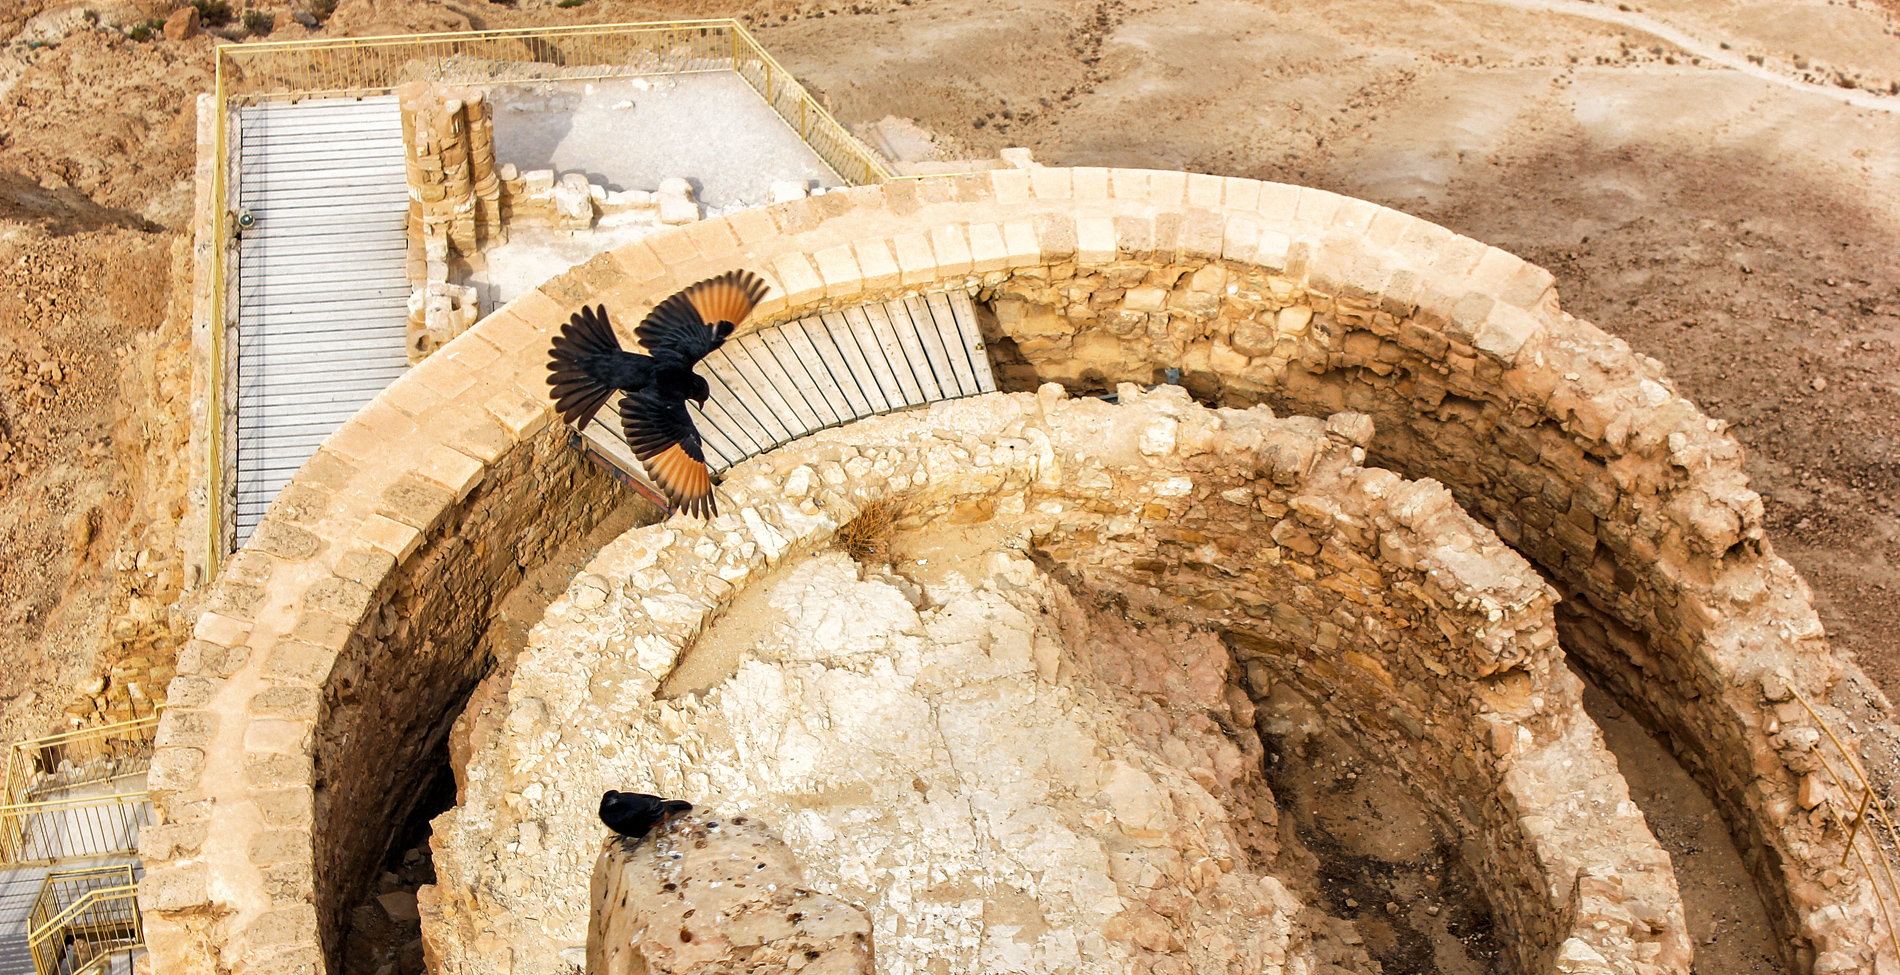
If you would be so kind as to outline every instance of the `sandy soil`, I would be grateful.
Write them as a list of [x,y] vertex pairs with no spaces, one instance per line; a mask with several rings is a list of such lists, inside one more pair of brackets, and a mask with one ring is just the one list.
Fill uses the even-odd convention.
[[[1555,271],[1567,307],[1667,363],[1678,384],[1745,442],[1777,549],[1807,575],[1832,638],[1855,653],[1890,695],[1900,691],[1900,550],[1900,264],[1900,97],[1900,36],[1897,0],[1651,0],[1622,4],[1540,0],[1366,0],[1352,3],[1216,0],[681,0],[487,3],[345,0],[319,32],[293,19],[322,8],[272,5],[273,38],[740,14],[780,60],[820,92],[848,125],[912,117],[952,147],[982,153],[1022,144],[1046,163],[1154,166],[1287,180],[1376,200],[1514,251]],[[39,732],[71,702],[73,684],[130,654],[169,654],[187,581],[165,567],[183,502],[184,333],[177,244],[189,210],[193,94],[208,87],[211,38],[131,40],[124,31],[171,12],[176,0],[0,1],[0,186],[0,655],[0,733]]]

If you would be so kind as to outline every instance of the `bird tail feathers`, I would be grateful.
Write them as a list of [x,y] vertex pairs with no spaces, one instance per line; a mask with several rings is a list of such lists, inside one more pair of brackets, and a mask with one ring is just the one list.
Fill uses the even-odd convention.
[[[687,299],[699,313],[702,321],[711,324],[724,322],[736,324],[743,321],[763,298],[769,288],[764,281],[749,271],[733,270],[700,282],[685,291]],[[723,338],[732,331],[726,328],[719,337]]]
[[584,358],[620,352],[622,348],[611,327],[604,304],[593,308],[584,307],[563,325],[551,344],[548,380],[556,409],[565,421],[577,428],[584,427],[615,391],[614,387],[591,376],[583,363]]

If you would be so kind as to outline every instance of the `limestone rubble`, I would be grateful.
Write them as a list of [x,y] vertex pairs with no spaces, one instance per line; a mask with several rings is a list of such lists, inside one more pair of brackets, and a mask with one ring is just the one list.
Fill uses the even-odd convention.
[[[434,823],[438,887],[424,898],[424,931],[445,973],[551,972],[585,942],[589,904],[582,891],[602,834],[591,801],[608,787],[686,796],[711,814],[773,824],[817,887],[869,912],[880,971],[1228,971],[1307,971],[1353,958],[1300,923],[1301,901],[1273,873],[1272,796],[1262,781],[1254,702],[1284,684],[1394,763],[1494,885],[1489,894],[1507,942],[1527,971],[1681,971],[1688,949],[1668,860],[1645,830],[1556,650],[1551,593],[1527,564],[1459,510],[1442,487],[1361,466],[1371,426],[1362,415],[1276,419],[1266,409],[1207,411],[1170,386],[1145,395],[1124,384],[1119,406],[1043,393],[986,396],[819,435],[737,468],[723,489],[735,510],[704,526],[681,520],[634,530],[604,549],[536,628],[500,693],[477,693],[506,716],[468,721],[462,804]],[[948,565],[865,571],[825,543],[834,529],[869,501],[900,498],[909,524],[984,526],[994,540]],[[1166,659],[1124,649],[1115,634],[1132,622],[1168,634]],[[728,661],[679,695],[675,676],[700,656]]]

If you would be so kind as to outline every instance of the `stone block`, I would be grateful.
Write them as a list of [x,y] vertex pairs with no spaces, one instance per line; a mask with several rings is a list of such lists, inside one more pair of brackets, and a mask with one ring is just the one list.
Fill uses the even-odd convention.
[[415,470],[416,474],[427,480],[447,488],[458,501],[464,498],[480,480],[484,471],[483,463],[445,445],[438,445],[432,448]]
[[201,862],[180,864],[149,864],[138,885],[138,902],[142,911],[179,911],[209,904],[209,866]]
[[1541,327],[1537,319],[1529,313],[1510,305],[1494,304],[1472,341],[1473,347],[1507,364],[1514,361],[1519,351]]
[[778,236],[778,229],[768,213],[761,209],[755,208],[740,211],[723,218],[730,226],[736,237],[745,245],[759,243]]
[[1301,200],[1301,187],[1281,183],[1263,182],[1260,186],[1256,211],[1271,223],[1291,225],[1296,219],[1296,211]]
[[818,251],[811,256],[824,283],[824,296],[828,298],[839,298],[857,294],[863,290],[863,274],[858,265],[856,257],[850,245],[843,244]]
[[223,679],[187,674],[182,674],[174,677],[166,686],[165,697],[166,705],[174,707],[203,707],[221,690],[225,683]]
[[1299,187],[1293,216],[1298,223],[1313,228],[1319,228],[1321,232],[1331,229],[1336,215],[1346,199],[1338,194],[1310,187]]
[[420,530],[379,514],[371,514],[357,531],[358,538],[387,552],[399,562],[405,559],[415,550],[422,536]]
[[1179,258],[1184,261],[1213,260],[1223,256],[1225,249],[1226,218],[1221,214],[1212,210],[1200,209],[1191,209],[1184,212],[1176,245]]
[[245,727],[244,748],[249,753],[273,752],[290,753],[302,753],[307,747],[312,725],[308,722],[288,720],[277,718],[264,718],[251,720]]
[[475,326],[474,332],[509,356],[518,354],[531,347],[545,347],[549,339],[546,330],[523,317],[524,313],[537,314],[536,320],[551,325],[566,318],[566,313],[557,313],[555,303],[537,291],[530,291],[485,318]]
[[526,440],[544,429],[553,415],[552,403],[544,398],[536,400],[512,390],[504,390],[488,400],[483,407],[516,441]]
[[337,650],[291,640],[280,640],[266,652],[263,670],[266,677],[278,680],[294,681],[313,686],[319,686],[326,680],[335,660]]
[[314,944],[256,952],[245,964],[244,971],[251,975],[322,975],[321,956]]
[[1032,175],[1028,167],[997,170],[989,172],[991,189],[995,202],[1001,205],[1014,205],[1029,202],[1032,188]]
[[1230,210],[1241,211],[1259,211],[1261,193],[1263,184],[1259,180],[1236,177],[1222,177],[1222,205]]
[[252,949],[274,946],[286,946],[297,947],[316,944],[318,931],[314,905],[305,904],[265,912],[250,923],[245,930],[245,938]]
[[923,233],[905,233],[892,239],[902,283],[906,285],[923,284],[934,280],[936,273],[936,259],[928,238]]
[[1068,260],[1077,255],[1078,233],[1075,221],[1066,215],[1057,213],[1038,213],[1034,219],[1035,232],[1042,261],[1050,263]]
[[1182,206],[1186,201],[1188,175],[1184,171],[1172,170],[1153,170],[1148,173],[1147,199],[1153,204],[1161,207],[1174,208]]
[[442,402],[441,395],[417,379],[417,368],[411,368],[386,387],[379,398],[411,417],[419,416]]
[[1076,220],[1076,259],[1083,264],[1105,265],[1114,262],[1117,256],[1116,226],[1113,220],[1106,217],[1081,217]]
[[207,748],[219,725],[219,715],[213,711],[170,707],[162,714],[153,744],[157,748]]
[[724,220],[704,220],[684,227],[681,231],[689,237],[702,255],[718,255],[730,252],[740,247],[740,242],[729,223]]
[[[266,517],[267,521],[281,527],[296,525],[316,525],[328,511],[333,495],[328,491],[294,477],[271,504]],[[258,534],[263,530],[261,525],[254,531],[250,545],[255,546],[259,544]],[[303,561],[286,554],[272,553],[288,561]],[[295,551],[299,545],[295,542],[287,542],[286,552]],[[319,538],[319,547],[323,544]]]
[[902,281],[901,270],[887,242],[882,240],[862,240],[853,245],[858,268],[862,272],[864,289],[878,291],[896,288]]
[[1224,227],[1221,256],[1225,259],[1242,263],[1254,263],[1259,250],[1260,239],[1264,228],[1258,218],[1247,214],[1238,214],[1228,218]]
[[377,513],[427,533],[452,506],[454,499],[450,492],[411,473],[406,473],[381,492]]
[[206,609],[234,619],[254,620],[256,611],[265,599],[265,590],[258,586],[248,585],[226,578],[215,584],[206,605]]
[[780,256],[770,265],[773,275],[779,284],[788,307],[796,307],[820,300],[825,292],[825,282],[807,257],[799,253],[788,253]]
[[[247,855],[253,864],[261,865],[274,863],[308,861],[312,858],[312,836],[307,830],[287,829],[273,829],[256,832],[247,843]],[[260,794],[289,793],[295,795],[299,790],[265,790]]]
[[303,787],[309,784],[312,771],[312,758],[306,754],[260,753],[246,755],[243,761],[243,774],[248,785],[255,789],[273,789]]
[[1467,237],[1453,235],[1439,247],[1426,273],[1433,286],[1455,293],[1468,287],[1463,281],[1490,249],[1486,245]]
[[[314,883],[313,865],[309,860],[272,864],[260,867],[258,872],[265,891],[269,895],[273,906],[283,906],[302,902],[308,899]],[[307,970],[311,975],[315,973],[315,953],[312,949]],[[283,955],[302,955],[302,952],[286,952],[273,958],[273,962]]]
[[1073,199],[1079,204],[1094,204],[1105,203],[1109,198],[1109,170],[1098,167],[1079,167],[1070,170],[1073,190]]
[[150,765],[147,777],[147,789],[155,795],[196,788],[205,762],[205,752],[195,747],[167,747],[156,749]]
[[1498,292],[1499,298],[1510,305],[1527,310],[1534,309],[1554,286],[1554,275],[1542,267],[1526,262],[1503,283]]
[[969,225],[967,229],[972,263],[972,273],[980,274],[1002,270],[1009,266],[1008,253],[1004,243],[1001,225],[992,223],[977,223]]
[[313,686],[279,685],[266,688],[253,695],[247,704],[247,712],[253,716],[272,716],[303,721],[313,720],[317,717],[319,705],[319,692]]
[[205,820],[187,823],[172,822],[142,826],[139,831],[139,856],[148,864],[191,857],[199,851],[208,832],[209,825]]
[[1252,259],[1252,263],[1263,270],[1274,273],[1288,272],[1289,276],[1293,276],[1294,250],[1292,238],[1287,234],[1277,230],[1262,230],[1258,247]]
[[226,678],[234,674],[248,662],[251,648],[241,645],[232,646],[210,640],[194,639],[187,642],[181,650],[178,660],[178,672],[216,678]]
[[687,180],[677,177],[669,177],[660,182],[656,194],[659,205],[659,219],[663,224],[676,225],[693,222],[700,219],[700,207],[694,196],[692,186]]
[[1006,266],[1013,268],[1031,266],[1042,262],[1043,258],[1033,220],[1018,220],[1006,221],[1002,226]]
[[[266,789],[251,794],[251,802],[255,802],[258,811],[264,815],[264,823],[278,829],[295,829],[300,832],[310,828],[314,803],[310,787],[295,787],[295,789]],[[302,851],[308,855],[308,839]]]
[[1185,173],[1185,202],[1190,207],[1210,209],[1223,206],[1224,186],[1222,177],[1201,173]]
[[693,238],[676,227],[655,233],[645,238],[643,242],[669,270],[694,263],[702,256]]
[[1150,218],[1123,215],[1112,217],[1115,233],[1117,254],[1136,260],[1148,260],[1156,255],[1156,221]]
[[1047,167],[1029,170],[1031,190],[1036,198],[1046,200],[1066,200],[1074,198],[1071,170],[1067,168],[1053,167]]
[[1108,170],[1109,194],[1112,198],[1136,201],[1147,201],[1151,171],[1138,169],[1114,168]]
[[483,416],[463,429],[448,441],[447,445],[490,466],[499,463],[516,441],[495,421]]
[[969,274],[973,269],[973,261],[963,225],[941,224],[932,227],[928,234],[938,262],[937,268],[939,277]]
[[1340,203],[1329,224],[1329,235],[1347,234],[1354,238],[1363,238],[1379,211],[1383,209],[1376,204],[1348,197],[1340,197]]
[[1470,344],[1487,319],[1496,303],[1490,295],[1473,291],[1461,295],[1451,307],[1446,322],[1445,333],[1451,339]]

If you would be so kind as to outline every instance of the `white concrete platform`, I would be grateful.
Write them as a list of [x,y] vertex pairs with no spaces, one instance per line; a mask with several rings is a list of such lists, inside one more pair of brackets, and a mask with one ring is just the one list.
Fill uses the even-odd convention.
[[540,82],[490,88],[497,163],[514,165],[521,171],[581,172],[610,191],[653,190],[666,177],[686,177],[705,206],[719,210],[768,204],[771,181],[805,181],[809,188],[840,186],[843,182],[736,72],[715,72],[581,82]]

